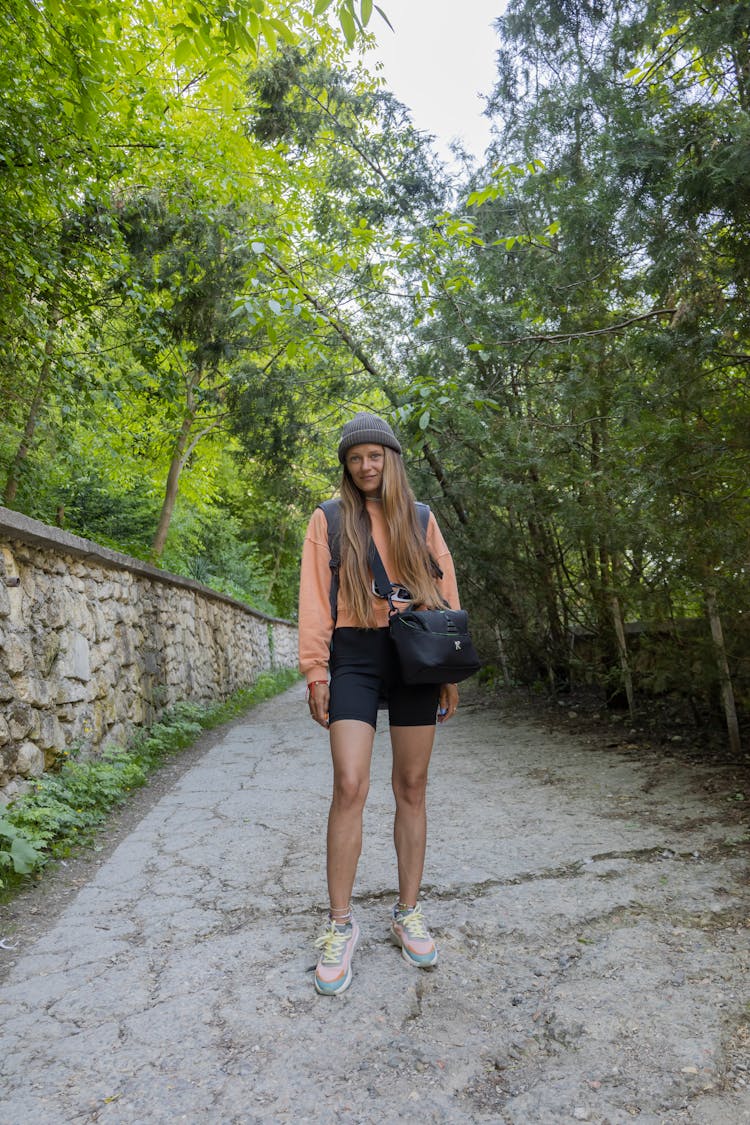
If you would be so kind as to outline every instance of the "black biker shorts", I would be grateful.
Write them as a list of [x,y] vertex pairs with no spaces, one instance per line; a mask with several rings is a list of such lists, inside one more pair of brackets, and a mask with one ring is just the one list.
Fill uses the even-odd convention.
[[329,714],[329,725],[338,720],[351,719],[363,721],[376,728],[378,707],[387,707],[391,726],[432,726],[436,722],[440,685],[407,685],[402,681],[398,659],[388,628],[370,629],[343,627],[334,630],[330,666],[331,670]]

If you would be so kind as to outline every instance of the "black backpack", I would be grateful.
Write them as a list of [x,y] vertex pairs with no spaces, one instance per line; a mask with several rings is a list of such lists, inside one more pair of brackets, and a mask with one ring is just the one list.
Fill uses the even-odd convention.
[[[318,505],[324,512],[327,523],[331,573],[330,598],[331,615],[335,626],[337,618],[337,605],[339,585],[340,553],[340,534],[341,502],[339,498],[333,498]],[[416,501],[417,516],[425,539],[431,511],[429,505]],[[443,574],[435,561],[431,558],[432,569],[436,577],[442,578]]]

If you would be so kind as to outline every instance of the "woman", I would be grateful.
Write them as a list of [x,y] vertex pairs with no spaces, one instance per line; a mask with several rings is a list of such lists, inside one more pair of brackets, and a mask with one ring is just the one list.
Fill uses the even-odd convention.
[[423,920],[418,900],[426,846],[425,792],[436,721],[446,722],[455,713],[459,694],[454,684],[407,686],[401,681],[397,657],[388,633],[388,602],[377,595],[367,557],[371,537],[402,603],[435,608],[446,604],[459,609],[453,562],[433,515],[423,533],[401,459],[401,447],[391,427],[376,415],[360,413],[344,426],[337,454],[343,467],[340,494],[340,563],[336,621],[330,604],[331,562],[326,514],[319,507],[310,521],[303,550],[299,610],[300,670],[307,680],[311,718],[329,730],[333,769],[333,792],[327,831],[327,873],[330,907],[328,921],[316,944],[321,951],[314,982],[318,993],[331,996],[344,991],[352,980],[351,961],[360,931],[351,911],[351,896],[362,843],[362,817],[369,786],[371,760],[379,701],[387,700],[393,758],[392,782],[396,803],[394,838],[398,863],[399,899],[392,912],[391,931],[407,962],[428,969],[437,962],[437,950]]

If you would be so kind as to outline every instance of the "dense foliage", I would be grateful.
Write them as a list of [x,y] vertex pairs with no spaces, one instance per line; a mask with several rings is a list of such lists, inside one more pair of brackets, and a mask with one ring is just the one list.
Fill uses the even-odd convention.
[[284,616],[295,613],[297,559],[308,512],[335,484],[329,451],[342,419],[363,406],[395,413],[417,491],[436,507],[459,562],[464,591],[488,658],[508,680],[545,683],[558,690],[587,679],[633,709],[643,691],[676,692],[702,712],[724,712],[734,746],[740,738],[733,703],[750,706],[748,530],[750,307],[750,13],[736,2],[512,0],[498,26],[498,77],[487,101],[496,136],[484,166],[452,185],[404,111],[348,50],[370,18],[373,3],[241,3],[227,20],[218,9],[145,0],[60,3],[11,0],[12,21],[0,28],[2,101],[0,359],[0,461],[8,504],[216,585]]

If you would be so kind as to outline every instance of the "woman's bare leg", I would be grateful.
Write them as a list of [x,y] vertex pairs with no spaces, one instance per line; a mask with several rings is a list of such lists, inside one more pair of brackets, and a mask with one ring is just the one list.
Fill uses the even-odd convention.
[[426,793],[429,766],[435,735],[435,726],[420,727],[391,727],[391,739],[393,754],[392,784],[396,802],[396,811],[394,823],[394,840],[397,854],[399,883],[399,902],[411,906],[416,905],[423,872],[427,838]]
[[356,872],[362,846],[362,826],[363,812],[369,788],[371,759],[375,731],[370,724],[357,720],[337,720],[330,726],[330,740],[334,774],[332,800],[329,813],[327,839],[327,872],[331,914],[333,919],[343,919],[348,915]]

